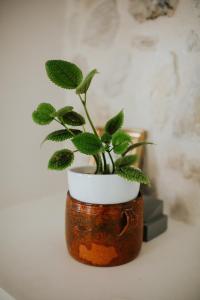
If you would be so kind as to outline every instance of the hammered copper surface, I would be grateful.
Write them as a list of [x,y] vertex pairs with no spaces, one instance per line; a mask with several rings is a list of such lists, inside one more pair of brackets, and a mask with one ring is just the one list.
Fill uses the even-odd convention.
[[72,257],[81,262],[84,263],[96,266],[114,266],[126,263],[134,259],[138,254],[142,245],[143,231],[143,200],[141,195],[136,199],[122,204],[106,205],[99,205],[80,202],[72,198],[68,192],[67,196],[66,213],[66,238],[68,250]]

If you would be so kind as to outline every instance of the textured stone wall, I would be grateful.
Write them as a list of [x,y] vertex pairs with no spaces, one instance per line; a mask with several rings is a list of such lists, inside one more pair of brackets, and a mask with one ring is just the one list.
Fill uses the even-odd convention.
[[[149,140],[154,141],[157,145],[148,148],[146,152],[146,168],[151,179],[155,193],[169,204],[169,212],[175,218],[190,223],[197,221],[200,214],[200,59],[200,0],[167,1],[105,0],[69,0],[65,23],[66,24],[63,57],[73,61],[81,66],[85,72],[96,66],[100,73],[93,83],[90,93],[89,106],[97,125],[101,125],[111,116],[124,107],[127,128],[142,127],[149,131]],[[81,109],[77,100],[73,99],[76,107]],[[68,95],[66,101],[71,100],[74,96]]]

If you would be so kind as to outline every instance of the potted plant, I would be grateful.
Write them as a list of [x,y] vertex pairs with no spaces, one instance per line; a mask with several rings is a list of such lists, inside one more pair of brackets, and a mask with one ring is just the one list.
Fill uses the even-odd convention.
[[[85,117],[75,111],[71,105],[56,109],[49,103],[41,103],[32,114],[33,121],[40,125],[47,125],[54,121],[59,124],[62,128],[48,134],[43,142],[49,141],[58,142],[67,141],[71,145],[54,153],[48,162],[48,168],[52,170],[64,170],[72,165],[77,152],[87,155],[93,156],[96,165],[69,169],[68,174],[68,181],[69,189],[67,198],[66,221],[66,235],[68,248],[71,255],[79,261],[93,265],[104,266],[118,265],[129,261],[136,257],[139,252],[142,241],[143,217],[143,201],[139,192],[141,184],[149,184],[149,179],[141,170],[133,166],[138,156],[129,153],[135,148],[150,143],[144,142],[134,144],[131,137],[122,129],[124,114],[123,109],[105,124],[104,133],[100,136],[97,131],[88,111],[87,92],[94,77],[98,73],[95,68],[84,77],[80,68],[73,63],[61,60],[49,60],[45,64],[47,75],[52,82],[61,88],[74,90],[82,104],[85,112]],[[91,132],[86,131],[85,126],[87,120],[91,128]],[[117,155],[117,159],[114,159],[113,154]]]

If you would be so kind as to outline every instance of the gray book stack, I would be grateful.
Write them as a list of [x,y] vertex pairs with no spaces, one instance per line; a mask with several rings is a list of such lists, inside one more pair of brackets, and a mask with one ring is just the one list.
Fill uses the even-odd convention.
[[163,214],[163,201],[154,197],[147,195],[143,194],[144,202],[144,230],[143,241],[149,241],[156,237],[165,231],[166,231],[167,227],[168,220],[167,215]]

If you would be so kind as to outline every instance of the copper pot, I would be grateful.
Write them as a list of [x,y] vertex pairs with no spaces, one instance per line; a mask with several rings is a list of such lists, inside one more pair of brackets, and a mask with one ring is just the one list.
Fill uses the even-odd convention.
[[141,248],[143,235],[143,199],[140,193],[136,199],[124,203],[107,205],[92,204],[81,202],[71,197],[69,191],[67,195],[66,212],[66,239],[69,252],[73,258],[83,263],[95,266],[117,266],[128,262],[137,257]]

